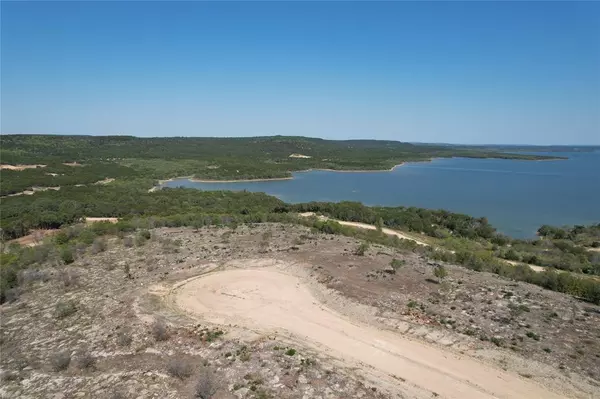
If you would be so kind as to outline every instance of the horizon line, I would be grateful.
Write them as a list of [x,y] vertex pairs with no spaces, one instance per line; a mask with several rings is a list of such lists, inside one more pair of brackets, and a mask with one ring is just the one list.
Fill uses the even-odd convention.
[[525,144],[513,143],[483,143],[477,144],[473,143],[447,142],[428,142],[406,141],[387,139],[366,138],[332,139],[315,136],[287,135],[280,135],[276,134],[268,135],[246,136],[188,136],[184,135],[164,136],[138,136],[130,134],[80,134],[58,133],[8,133],[0,132],[0,136],[49,136],[82,137],[129,137],[139,139],[157,139],[180,138],[194,138],[217,139],[242,139],[261,138],[276,137],[305,138],[332,141],[369,141],[392,142],[421,145],[443,145],[456,146],[460,145],[467,146],[514,146],[537,147],[600,147],[600,143],[596,144],[533,144],[529,143]]

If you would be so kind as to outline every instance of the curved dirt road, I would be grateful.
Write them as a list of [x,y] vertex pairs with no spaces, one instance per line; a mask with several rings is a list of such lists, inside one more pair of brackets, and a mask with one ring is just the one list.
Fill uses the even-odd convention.
[[320,304],[298,278],[272,269],[232,270],[216,272],[189,281],[174,291],[176,304],[187,311],[199,315],[206,320],[223,324],[230,323],[267,333],[276,330],[285,330],[307,344],[321,349],[326,348],[331,355],[354,364],[357,362],[373,368],[378,374],[392,377],[398,381],[397,385],[406,384],[418,387],[429,393],[435,392],[442,397],[464,399],[503,398],[539,398],[550,399],[563,397],[545,389],[534,382],[492,367],[469,357],[460,355],[404,338],[398,334],[354,322]]

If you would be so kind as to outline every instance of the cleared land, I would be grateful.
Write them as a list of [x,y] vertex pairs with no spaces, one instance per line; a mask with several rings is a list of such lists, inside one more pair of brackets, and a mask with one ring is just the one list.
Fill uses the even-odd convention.
[[[341,357],[372,367],[383,376],[399,378],[409,384],[413,384],[424,392],[431,391],[447,398],[475,399],[504,397],[523,398],[558,398],[563,396],[550,392],[541,386],[516,375],[486,365],[466,356],[459,355],[404,338],[400,335],[385,331],[347,319],[319,303],[299,279],[274,270],[233,270],[219,272],[195,279],[181,287],[176,294],[177,304],[184,309],[198,314],[209,320],[227,324],[235,323],[240,326],[268,334],[278,329],[283,329],[298,337],[307,344],[320,348],[324,347]],[[429,392],[423,397],[431,397]]]
[[[448,275],[441,284],[432,273],[436,266],[413,252],[373,245],[361,257],[354,252],[361,242],[353,238],[319,233],[298,225],[261,224],[231,228],[164,228],[152,230],[149,239],[135,231],[121,238],[107,236],[103,245],[78,246],[74,262],[65,267],[52,249],[46,262],[19,274],[19,289],[8,302],[0,306],[1,397],[75,397],[82,391],[89,397],[133,397],[192,398],[197,383],[208,379],[205,369],[218,388],[215,398],[380,398],[485,397],[519,398],[598,398],[600,367],[598,332],[600,308],[558,293],[445,263]],[[44,245],[30,249],[48,253]]]

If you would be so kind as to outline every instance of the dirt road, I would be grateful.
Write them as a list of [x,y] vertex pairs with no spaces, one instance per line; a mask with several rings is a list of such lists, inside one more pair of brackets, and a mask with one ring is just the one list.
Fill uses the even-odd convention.
[[[344,221],[336,219],[332,219],[325,216],[320,215],[316,216],[321,220],[331,220],[336,222],[341,225],[359,228],[371,230],[376,230],[376,226],[364,223],[358,222],[354,222]],[[429,244],[408,235],[402,233],[398,231],[387,228],[383,228],[382,232],[388,235],[396,236],[399,238],[409,240],[423,246],[429,246]],[[315,216],[314,212],[299,213],[300,216],[305,217]]]
[[268,268],[261,269],[220,271],[193,279],[178,287],[173,293],[175,302],[179,307],[208,321],[221,324],[232,324],[256,331],[267,333],[282,331],[291,334],[307,345],[325,352],[351,365],[360,365],[361,370],[381,376],[382,380],[397,386],[407,387],[406,392],[412,392],[411,397],[432,397],[434,392],[444,398],[476,399],[493,398],[541,398],[548,399],[564,397],[548,390],[532,381],[493,367],[469,357],[411,340],[395,333],[356,322],[327,308],[317,300],[299,278]]

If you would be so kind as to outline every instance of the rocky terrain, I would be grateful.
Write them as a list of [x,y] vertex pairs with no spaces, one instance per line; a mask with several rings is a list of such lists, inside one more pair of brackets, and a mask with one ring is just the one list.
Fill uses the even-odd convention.
[[437,396],[436,391],[416,392],[400,374],[394,384],[379,381],[359,366],[350,365],[329,352],[283,334],[266,334],[246,329],[236,323],[210,323],[179,308],[173,294],[186,279],[221,270],[259,267],[266,263],[300,277],[324,306],[354,320],[413,339],[512,373],[525,382],[545,387],[563,397],[598,397],[600,390],[600,308],[555,292],[450,265],[443,265],[448,276],[433,276],[437,266],[414,254],[377,246],[367,247],[354,239],[341,236],[318,234],[305,227],[275,224],[230,228],[174,229],[154,229],[150,240],[138,242],[131,237],[107,237],[105,246],[82,249],[73,264],[65,266],[54,258],[38,269],[22,271],[20,296],[1,306],[0,362],[2,382],[0,396],[8,398],[209,398],[371,398]]

